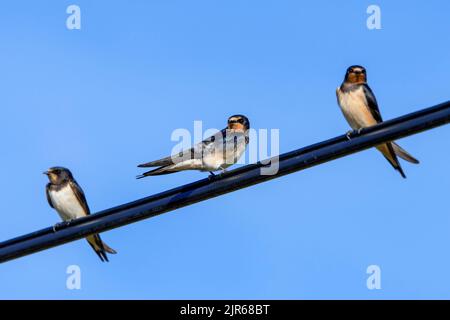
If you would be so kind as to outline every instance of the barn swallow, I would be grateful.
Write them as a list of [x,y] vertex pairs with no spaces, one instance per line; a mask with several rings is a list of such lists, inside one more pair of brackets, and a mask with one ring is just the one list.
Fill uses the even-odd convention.
[[208,171],[214,176],[214,171],[222,170],[223,172],[230,166],[236,163],[245,151],[249,141],[248,131],[250,127],[250,123],[247,117],[240,115],[234,115],[229,117],[227,127],[214,135],[195,145],[190,149],[182,151],[178,154],[166,157],[162,159],[138,165],[138,167],[160,167],[153,170],[146,172],[136,177],[139,179],[147,176],[162,175],[185,170],[197,170],[205,172]]
[[[74,178],[72,174],[68,169],[61,167],[52,167],[43,173],[48,176],[50,182],[46,186],[46,194],[49,205],[57,211],[63,221],[68,221],[89,215],[91,214],[83,191]],[[106,253],[115,254],[117,252],[103,242],[98,234],[94,234],[89,236],[86,238],[88,242],[102,261],[109,261]]]
[[[339,105],[347,121],[353,130],[360,130],[363,128],[375,125],[383,121],[379,110],[377,101],[372,91],[367,83],[367,77],[365,67],[355,65],[348,68],[343,82],[341,86],[337,88],[336,92]],[[396,170],[400,173],[403,178],[407,178],[406,177],[397,157],[397,156],[411,163],[417,164],[420,162],[394,142],[389,142],[376,147]]]

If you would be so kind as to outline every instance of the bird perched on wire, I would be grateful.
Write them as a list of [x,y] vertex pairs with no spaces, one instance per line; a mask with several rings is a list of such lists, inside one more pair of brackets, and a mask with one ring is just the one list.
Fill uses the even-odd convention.
[[[353,130],[360,130],[363,128],[375,125],[383,121],[379,110],[377,101],[367,82],[366,68],[356,65],[348,68],[345,75],[345,78],[341,86],[337,88],[336,92],[339,105],[347,121]],[[396,170],[400,173],[404,179],[406,176],[399,162],[397,156],[411,163],[417,164],[420,162],[394,142],[389,142],[376,147]]]
[[158,160],[138,165],[138,167],[144,168],[149,167],[159,167],[136,177],[139,179],[148,176],[163,175],[185,170],[197,170],[205,172],[210,172],[213,177],[215,171],[222,170],[223,172],[230,166],[236,163],[245,151],[249,141],[249,133],[250,123],[247,117],[243,115],[234,115],[228,118],[227,127],[214,135],[195,145],[190,149],[181,151],[180,153]]
[[[50,182],[46,186],[46,194],[49,205],[56,210],[63,221],[68,222],[75,219],[89,215],[91,214],[83,191],[74,178],[70,170],[62,167],[52,167],[43,173],[48,176]],[[115,254],[117,252],[103,242],[98,234],[94,234],[89,236],[86,238],[88,242],[102,261],[109,261],[106,253]]]

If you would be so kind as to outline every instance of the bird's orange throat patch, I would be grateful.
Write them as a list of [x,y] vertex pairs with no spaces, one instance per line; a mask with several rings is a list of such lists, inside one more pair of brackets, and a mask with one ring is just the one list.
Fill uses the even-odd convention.
[[366,83],[366,77],[364,74],[360,73],[349,73],[346,80],[348,83],[355,84],[362,84]]
[[245,126],[243,124],[239,123],[233,123],[229,124],[228,128],[231,130],[239,131],[244,132],[245,130]]

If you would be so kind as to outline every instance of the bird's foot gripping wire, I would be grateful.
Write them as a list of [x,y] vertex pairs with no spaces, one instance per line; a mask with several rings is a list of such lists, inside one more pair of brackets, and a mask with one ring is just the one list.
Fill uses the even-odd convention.
[[208,177],[209,180],[213,180],[220,177],[228,171],[224,168],[221,168],[221,166],[218,170],[220,169],[221,170],[220,174],[216,174],[212,171],[209,171],[210,175]]
[[350,140],[351,140],[354,135],[360,135],[362,131],[365,128],[360,128],[356,130],[349,130],[346,134],[347,139]]
[[351,140],[351,137],[354,132],[353,130],[349,130],[346,134],[347,139],[350,140]]
[[68,226],[73,219],[71,220],[69,220],[57,223],[53,226],[53,232],[55,232]]
[[208,177],[209,180],[213,180],[218,176],[215,174],[213,173],[215,172],[209,171],[210,175]]

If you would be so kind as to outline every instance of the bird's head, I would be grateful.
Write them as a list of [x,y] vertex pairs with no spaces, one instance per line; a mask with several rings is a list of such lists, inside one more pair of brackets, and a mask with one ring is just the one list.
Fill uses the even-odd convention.
[[228,118],[228,129],[232,130],[241,131],[247,131],[250,127],[250,123],[247,117],[243,115],[234,115]]
[[362,84],[367,82],[366,68],[356,65],[348,68],[345,77],[345,82],[353,84]]
[[52,167],[43,173],[43,174],[47,175],[51,183],[54,184],[58,185],[63,183],[64,182],[68,181],[73,178],[72,174],[69,169],[62,167]]

